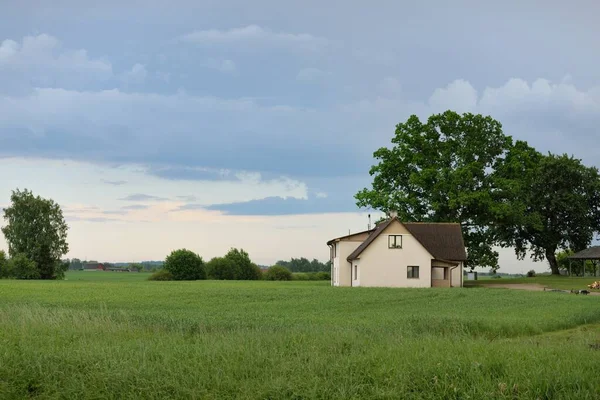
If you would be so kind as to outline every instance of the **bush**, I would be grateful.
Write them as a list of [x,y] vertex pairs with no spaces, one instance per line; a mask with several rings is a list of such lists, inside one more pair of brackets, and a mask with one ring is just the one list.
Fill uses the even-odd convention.
[[248,253],[241,249],[240,250],[233,248],[223,257],[231,263],[234,273],[234,279],[239,280],[260,280],[262,276],[260,268],[250,260]]
[[172,274],[173,280],[191,280],[206,279],[206,273],[204,263],[201,257],[195,253],[186,249],[180,249],[172,252],[165,260],[164,269]]
[[153,273],[148,279],[148,280],[157,281],[169,281],[173,280],[173,275],[168,271],[164,269],[162,269]]
[[231,280],[235,279],[235,269],[233,264],[230,259],[223,257],[215,257],[209,261],[206,265],[206,269],[207,275],[209,279],[222,280]]
[[531,270],[527,272],[527,277],[534,277],[536,276],[536,272],[533,270]]
[[330,273],[326,272],[306,272],[304,273],[294,273],[292,274],[292,278],[293,280],[304,281],[311,281],[330,280],[331,278]]
[[40,279],[40,273],[35,262],[29,259],[26,255],[22,254],[16,254],[9,262],[10,266],[9,267],[13,276],[18,279]]
[[284,267],[279,265],[276,265],[269,268],[264,275],[264,280],[279,281],[287,281],[292,280],[292,275],[291,271]]
[[330,272],[318,272],[317,275],[317,279],[320,280],[331,280],[331,276]]

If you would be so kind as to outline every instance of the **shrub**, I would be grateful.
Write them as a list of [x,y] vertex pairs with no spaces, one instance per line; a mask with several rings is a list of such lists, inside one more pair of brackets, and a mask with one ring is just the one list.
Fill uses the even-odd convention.
[[292,275],[291,271],[284,267],[279,265],[276,265],[269,268],[264,275],[265,280],[278,281],[287,281],[292,280]]
[[168,271],[164,269],[162,269],[153,273],[148,279],[148,280],[157,281],[169,281],[173,280],[173,275]]
[[192,251],[185,249],[180,249],[172,252],[165,260],[164,269],[172,274],[173,280],[191,280],[206,279],[206,273],[204,263],[201,257]]
[[328,272],[318,272],[317,275],[317,279],[320,280],[331,280],[331,274]]
[[232,264],[234,273],[234,279],[239,280],[261,280],[262,274],[259,267],[250,260],[248,253],[241,249],[240,250],[233,248],[223,257]]
[[206,269],[207,275],[209,279],[222,280],[231,280],[235,279],[235,271],[234,266],[230,259],[223,257],[215,257],[209,261],[206,265]]
[[527,277],[534,277],[536,276],[536,272],[533,270],[529,270],[527,273]]
[[9,267],[13,276],[18,279],[40,279],[40,273],[35,262],[31,260],[24,254],[20,253],[11,258],[9,262],[10,266]]

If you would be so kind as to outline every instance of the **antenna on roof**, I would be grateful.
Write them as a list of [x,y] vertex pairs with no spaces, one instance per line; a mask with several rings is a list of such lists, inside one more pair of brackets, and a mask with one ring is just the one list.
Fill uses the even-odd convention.
[[368,214],[368,230],[371,230],[371,216],[372,215]]

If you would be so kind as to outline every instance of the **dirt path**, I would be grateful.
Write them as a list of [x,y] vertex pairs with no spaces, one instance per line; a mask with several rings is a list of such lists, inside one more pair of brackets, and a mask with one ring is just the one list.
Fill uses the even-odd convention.
[[[538,284],[486,284],[481,286],[488,288],[497,288],[514,289],[521,290],[540,291],[544,291],[545,286]],[[600,296],[600,292],[589,292],[590,295]]]

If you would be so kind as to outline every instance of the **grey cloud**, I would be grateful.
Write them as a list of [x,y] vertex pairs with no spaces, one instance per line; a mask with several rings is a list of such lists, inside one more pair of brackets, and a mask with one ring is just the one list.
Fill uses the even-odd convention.
[[127,211],[123,210],[105,210],[107,211],[102,211],[103,214],[108,215],[127,215],[128,213]]
[[118,200],[127,201],[163,201],[168,200],[168,199],[151,195],[138,193],[136,194],[132,194]]
[[178,207],[174,210],[172,211],[185,211],[200,210],[207,209],[206,205],[199,204],[195,203],[189,203]]
[[142,210],[147,209],[150,207],[147,205],[139,204],[135,204],[133,205],[129,205],[121,207],[124,210]]
[[326,43],[326,39],[305,33],[298,33],[276,32],[269,29],[256,25],[248,25],[248,26],[223,30],[212,29],[208,30],[197,30],[182,36],[180,41],[201,45],[216,45],[243,43],[250,43],[268,45],[290,46],[313,50],[321,47]]
[[103,180],[101,181],[107,184],[115,186],[119,186],[127,184],[127,181],[121,180]]

